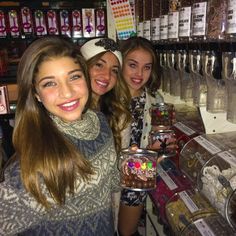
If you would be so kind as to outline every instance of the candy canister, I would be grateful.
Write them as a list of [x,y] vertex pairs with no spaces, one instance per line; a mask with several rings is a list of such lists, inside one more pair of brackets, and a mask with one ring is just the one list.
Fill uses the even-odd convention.
[[157,170],[156,172],[157,164],[157,152],[149,150],[141,149],[134,149],[131,148],[127,149],[123,149],[120,156],[119,163],[120,177],[120,181],[121,187],[132,190],[137,191],[144,191],[154,189],[156,188],[156,178]]

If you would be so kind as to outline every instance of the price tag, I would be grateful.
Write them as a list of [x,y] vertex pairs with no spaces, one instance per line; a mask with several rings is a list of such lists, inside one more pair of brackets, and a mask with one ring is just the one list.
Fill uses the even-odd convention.
[[181,122],[178,122],[174,124],[174,126],[187,135],[190,136],[196,133],[196,132]]
[[190,212],[193,213],[199,210],[199,209],[193,201],[186,191],[181,191],[183,192],[178,193],[180,197],[183,201],[185,205],[186,205]]
[[213,155],[221,151],[221,149],[220,149],[212,143],[203,137],[202,136],[198,136],[193,139]]
[[227,151],[222,152],[217,154],[219,156],[232,166],[235,167],[236,167],[236,157],[229,152]]
[[215,236],[215,235],[212,231],[211,229],[203,219],[200,219],[195,222],[194,223],[198,230],[201,234],[203,236]]
[[159,165],[157,168],[157,170],[160,176],[163,180],[170,190],[174,190],[174,189],[178,188],[178,187],[168,174],[167,172],[163,170],[163,168]]

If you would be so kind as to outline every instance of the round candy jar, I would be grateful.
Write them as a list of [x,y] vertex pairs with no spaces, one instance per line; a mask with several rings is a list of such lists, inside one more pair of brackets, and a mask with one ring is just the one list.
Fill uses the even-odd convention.
[[130,148],[128,149],[122,149],[119,161],[120,179],[120,183],[121,187],[132,190],[137,191],[145,191],[157,188],[156,187],[156,179],[157,169],[156,171],[157,163],[157,152],[149,150],[142,149],[138,149],[134,150]]
[[232,212],[236,213],[236,204],[233,211],[233,203],[229,202],[235,200],[235,196],[236,182],[236,149],[233,150],[221,152],[212,157],[209,161],[205,163],[198,176],[198,188],[204,196],[206,196],[211,203],[218,211],[221,215],[227,219],[232,226],[233,224],[236,230],[236,217],[231,218]]
[[156,185],[157,185],[156,189],[149,192],[149,195],[158,213],[159,222],[167,224],[167,221],[165,213],[165,208],[166,204],[171,197],[176,193],[187,189],[191,189],[192,187],[190,182],[189,179],[178,170],[171,160],[167,159],[163,159],[160,163],[157,168],[157,180]]
[[187,175],[194,185],[197,185],[197,181],[198,175],[200,172],[202,168],[209,159],[216,154],[221,151],[224,150],[223,146],[218,142],[217,141],[212,139],[210,135],[200,135],[191,139],[184,147],[181,151],[180,153],[179,162],[179,166],[183,173]]
[[236,188],[230,195],[228,198],[226,205],[226,218],[229,223],[234,230],[236,230]]
[[235,236],[236,232],[231,228],[226,220],[220,215],[215,215],[213,216],[209,216],[202,219],[199,219],[188,225],[185,229],[181,234],[181,236],[203,236],[207,235],[212,236],[210,235],[219,236]]
[[175,112],[174,105],[169,103],[156,103],[158,104],[153,104],[151,108],[150,107],[151,121],[152,126],[165,126],[170,127],[175,121]]
[[169,200],[166,204],[166,215],[169,225],[170,223],[171,228],[176,235],[182,235],[181,232],[185,229],[187,225],[199,219],[205,218],[205,217],[218,214],[216,210],[212,207],[209,201],[196,190],[190,189],[189,190],[185,190],[174,194]]
[[172,157],[176,155],[177,153],[175,149],[171,148],[169,148],[170,145],[174,145],[176,143],[176,139],[174,130],[151,130],[149,134],[149,144],[151,145],[155,143],[156,141],[160,142],[160,149],[156,150],[158,151],[158,155],[164,158],[168,157]]

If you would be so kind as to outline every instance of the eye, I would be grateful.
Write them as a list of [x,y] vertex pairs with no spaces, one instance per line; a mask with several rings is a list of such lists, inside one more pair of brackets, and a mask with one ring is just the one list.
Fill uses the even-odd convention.
[[74,74],[76,75],[72,75],[70,79],[71,80],[77,80],[83,77],[82,76],[81,74]]
[[115,68],[111,70],[113,71],[112,72],[117,75],[118,74],[118,70],[119,69]]
[[151,65],[147,65],[146,67],[145,65],[145,70],[151,70],[152,68],[152,66]]
[[132,63],[131,64],[130,62],[129,67],[134,68],[136,67],[136,64]]
[[49,82],[46,82],[43,84],[42,85],[43,88],[56,86],[56,83],[52,81],[47,81]]
[[103,64],[99,62],[98,62],[94,65],[98,68],[102,68]]

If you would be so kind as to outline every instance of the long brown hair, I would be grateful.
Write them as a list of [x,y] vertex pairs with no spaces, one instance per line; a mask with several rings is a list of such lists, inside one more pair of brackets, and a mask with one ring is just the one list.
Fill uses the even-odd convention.
[[[42,184],[45,184],[50,195],[57,204],[65,204],[66,193],[74,194],[75,186],[75,181],[78,175],[85,181],[89,180],[89,177],[93,172],[91,165],[70,141],[66,139],[62,133],[57,129],[43,105],[37,101],[35,95],[36,93],[34,84],[34,80],[41,63],[51,58],[64,57],[69,57],[79,64],[84,74],[91,97],[90,83],[88,79],[86,64],[84,60],[73,43],[65,39],[59,38],[55,36],[41,38],[35,41],[27,48],[22,57],[18,66],[17,80],[19,91],[15,121],[15,125],[13,133],[13,144],[20,161],[21,177],[26,190],[30,192],[38,202],[42,204],[46,207],[50,206],[45,194],[42,190]],[[89,100],[87,101],[85,112],[89,105]]]
[[[128,88],[126,84],[122,78],[122,72],[120,67],[118,70],[117,80],[116,84],[113,89],[108,92],[100,97],[98,104],[96,104],[92,99],[91,106],[94,109],[98,109],[105,114],[108,120],[110,126],[112,130],[114,138],[116,150],[118,153],[121,149],[121,131],[127,127],[131,120],[131,115],[129,111],[129,106],[131,97]],[[87,61],[88,69],[95,65],[99,60],[106,52],[106,51],[96,55]]]

